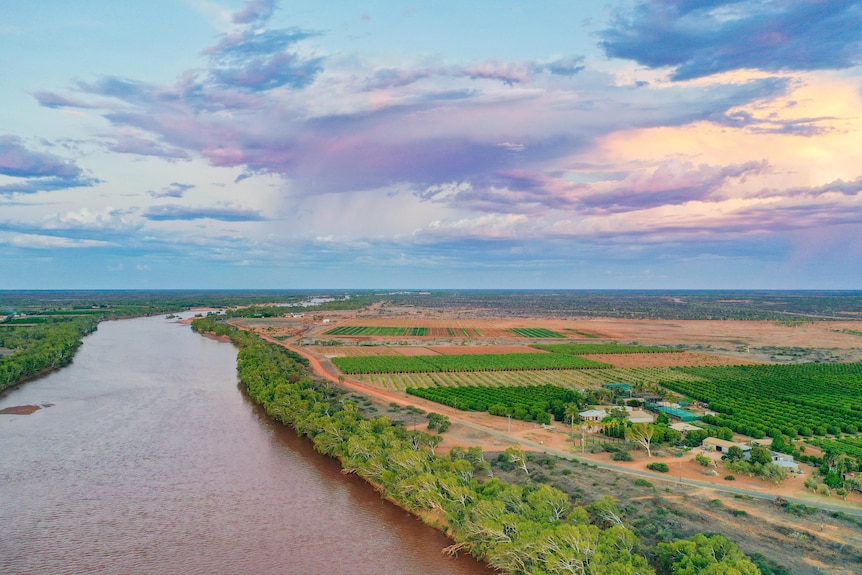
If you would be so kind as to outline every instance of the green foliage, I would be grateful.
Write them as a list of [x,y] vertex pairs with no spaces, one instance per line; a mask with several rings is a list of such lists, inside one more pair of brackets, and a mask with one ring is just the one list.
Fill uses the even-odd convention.
[[566,410],[568,405],[583,405],[586,399],[577,391],[553,385],[536,386],[409,388],[406,393],[463,410],[476,411],[486,411],[492,415],[511,416],[517,419],[550,423],[550,416],[548,412],[552,412],[557,420],[563,421],[567,420]]
[[628,450],[620,450],[615,452],[612,456],[612,460],[617,461],[623,461],[627,462],[629,461],[633,461],[633,458]]
[[44,371],[61,368],[69,364],[82,341],[84,336],[96,330],[100,317],[96,315],[66,316],[50,316],[32,325],[21,325],[0,323],[0,348],[14,350],[9,355],[0,356],[0,391],[21,381],[34,377]]
[[659,462],[655,462],[647,465],[647,468],[654,471],[665,473],[669,471],[669,467],[667,464]]
[[[753,464],[759,463],[762,465],[772,463],[772,457],[770,452],[767,448],[760,446],[752,448],[750,452],[749,461]],[[728,455],[730,454],[730,450],[728,450]]]
[[694,459],[695,462],[704,467],[708,467],[712,465],[713,461],[711,458],[702,453],[698,453]]
[[375,356],[335,357],[332,361],[342,371],[349,374],[372,373],[403,373],[448,372],[497,371],[530,370],[597,369],[612,367],[611,365],[565,354],[549,354],[528,353],[524,354],[481,354],[418,356]]
[[645,479],[641,478],[637,478],[634,482],[635,485],[641,487],[653,488],[654,487],[653,483]]
[[566,336],[557,332],[543,328],[515,328],[507,330],[522,337],[533,338],[565,338]]
[[421,337],[429,335],[427,328],[421,327],[401,327],[369,326],[340,326],[325,332],[325,335],[348,336],[390,336],[394,337],[407,336],[417,336]]
[[[741,461],[744,457],[744,453],[741,447],[734,445],[728,448],[726,456],[727,460],[732,462],[735,461]],[[771,461],[771,456],[769,460]]]
[[700,534],[686,540],[677,541],[670,543],[659,543],[657,547],[657,560],[663,573],[675,575],[761,575],[761,571],[743,552],[738,549],[737,545],[721,535],[708,536]]
[[839,429],[847,433],[855,433],[862,424],[862,363],[841,363],[829,364],[807,363],[804,364],[672,368],[676,371],[692,377],[687,380],[680,379],[664,382],[671,389],[708,404],[718,416],[704,416],[704,422],[730,428],[734,431],[758,438],[780,431],[791,438]]
[[428,424],[428,430],[431,431],[438,430],[441,434],[450,428],[451,422],[448,416],[432,412],[427,414]]

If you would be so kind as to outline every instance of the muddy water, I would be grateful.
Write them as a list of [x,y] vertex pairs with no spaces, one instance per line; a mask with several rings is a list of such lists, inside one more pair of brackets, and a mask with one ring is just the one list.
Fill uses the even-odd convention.
[[193,334],[190,329],[160,317],[103,323],[95,334],[88,337],[71,367],[0,395],[0,408],[28,405],[46,406],[28,415],[0,415],[0,573],[7,574],[331,574],[490,574],[488,570],[469,558],[447,559],[439,553],[449,540],[385,501],[358,478],[341,475],[338,464],[315,453],[308,443],[272,422],[244,396],[236,381],[234,348]]

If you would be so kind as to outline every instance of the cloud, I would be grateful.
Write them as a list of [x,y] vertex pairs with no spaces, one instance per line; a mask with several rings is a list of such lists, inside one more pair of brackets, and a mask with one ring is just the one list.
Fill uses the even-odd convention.
[[744,181],[747,176],[763,174],[769,169],[768,163],[764,160],[724,166],[712,166],[704,164],[695,166],[688,162],[673,161],[661,165],[651,172],[636,172],[631,174],[617,186],[609,191],[592,194],[579,198],[578,204],[590,211],[605,212],[617,212],[643,210],[661,206],[674,205],[695,201],[708,201],[720,199],[722,191],[729,185],[735,182]]
[[173,198],[180,198],[184,196],[185,192],[195,188],[197,186],[190,184],[186,184],[175,182],[173,182],[157,192],[151,190],[147,192],[151,197],[158,198],[170,197]]
[[33,151],[26,148],[19,137],[11,135],[1,135],[0,140],[0,174],[13,177],[32,178],[53,177],[63,179],[73,179],[81,176],[82,170],[72,162],[63,159],[53,154]]
[[149,220],[154,221],[190,220],[209,219],[230,222],[261,221],[266,220],[259,211],[230,206],[201,208],[181,206],[176,204],[164,204],[150,207],[143,213],[143,217]]
[[174,160],[186,160],[190,158],[189,154],[185,151],[179,148],[172,146],[166,146],[149,138],[145,138],[127,134],[120,134],[115,136],[113,141],[108,145],[108,149],[114,152],[128,154],[157,157]]
[[857,2],[842,0],[723,0],[706,2],[702,0],[648,0],[637,3],[630,14],[618,16],[612,27],[601,32],[601,44],[608,56],[633,60],[650,68],[673,67],[672,79],[686,80],[739,69],[757,69],[772,72],[799,70],[843,69],[862,63],[862,6]]
[[11,135],[0,135],[0,175],[15,178],[20,180],[0,186],[0,195],[30,194],[42,191],[51,191],[79,187],[88,187],[96,185],[100,180],[85,176],[83,170],[74,163],[51,153],[34,151],[27,148],[18,137]]
[[116,245],[110,242],[98,240],[82,239],[31,233],[13,233],[0,231],[0,245],[5,244],[16,248],[37,249],[63,249],[86,248],[102,248],[111,247]]
[[276,0],[248,0],[241,10],[233,14],[232,21],[236,24],[248,24],[259,25],[265,23],[271,18],[276,6]]
[[281,87],[297,89],[310,85],[322,70],[323,59],[300,54],[295,48],[295,44],[320,34],[296,28],[278,29],[264,29],[276,5],[272,0],[250,0],[244,8],[233,16],[234,23],[248,25],[236,31],[222,35],[218,43],[203,50],[210,62],[209,75],[211,80],[221,86],[238,88],[254,92],[270,90]]

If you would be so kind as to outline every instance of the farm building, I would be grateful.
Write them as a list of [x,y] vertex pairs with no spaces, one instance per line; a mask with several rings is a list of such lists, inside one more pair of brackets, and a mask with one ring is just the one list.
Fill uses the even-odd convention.
[[674,407],[659,405],[655,403],[648,403],[647,408],[653,411],[658,411],[666,413],[670,417],[680,421],[688,423],[699,419],[701,417],[692,412]]
[[798,463],[796,463],[792,455],[771,451],[772,460],[774,464],[788,469],[793,471],[798,470]]
[[631,410],[631,408],[626,408],[630,410],[629,412],[629,420],[633,423],[653,423],[654,419],[653,415],[645,411],[641,410]]
[[670,428],[680,432],[684,432],[700,430],[701,428],[695,426],[688,423],[681,422],[677,422],[670,425]]
[[742,444],[713,437],[708,437],[702,441],[702,447],[706,450],[714,451],[720,453],[727,453],[730,447],[736,446],[740,448],[746,456],[751,450],[751,446]]

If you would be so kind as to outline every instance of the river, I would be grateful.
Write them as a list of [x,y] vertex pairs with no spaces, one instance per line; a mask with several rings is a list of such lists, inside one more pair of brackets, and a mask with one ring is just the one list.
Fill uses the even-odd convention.
[[297,574],[488,575],[492,572],[467,556],[449,560],[440,552],[450,541],[400,508],[384,501],[362,479],[341,474],[338,462],[317,454],[306,441],[274,422],[243,393],[236,378],[234,347],[194,334],[189,327],[158,317],[101,323],[98,331],[86,338],[71,366],[0,395],[0,408],[34,404],[47,406],[29,415],[0,415],[0,574]]

